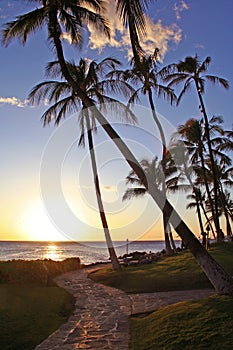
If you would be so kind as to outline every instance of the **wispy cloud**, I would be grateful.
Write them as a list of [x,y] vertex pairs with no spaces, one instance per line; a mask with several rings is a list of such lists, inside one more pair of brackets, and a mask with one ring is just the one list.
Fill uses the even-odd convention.
[[23,108],[24,107],[28,106],[29,105],[29,101],[26,99],[23,101],[22,101],[19,99],[15,97],[0,97],[0,104],[7,104]]
[[195,42],[194,47],[199,49],[203,49],[206,47],[202,44],[200,43],[196,43]]
[[[111,32],[111,40],[106,40],[106,36],[102,35],[96,31],[93,27],[89,26],[88,28],[90,32],[89,43],[89,47],[92,49],[97,49],[101,52],[106,46],[119,49],[126,52],[126,56],[129,58],[132,57],[132,52],[130,43],[130,39],[128,31],[123,25],[119,18],[115,14],[115,1],[110,0],[106,9],[106,16],[109,20],[110,24],[109,24]],[[169,44],[173,42],[173,43],[177,44],[181,41],[182,37],[182,32],[180,28],[175,24],[168,26],[163,26],[161,19],[155,24],[150,18],[146,17],[147,33],[146,37],[140,42],[142,46],[148,54],[152,54],[157,46],[160,50],[160,58],[162,61],[169,48]]]
[[173,7],[174,11],[175,11],[176,19],[179,20],[181,19],[181,13],[184,11],[189,9],[189,5],[183,0],[182,0],[178,3],[176,2]]
[[103,188],[101,189],[107,191],[112,192],[116,192],[117,191],[116,186],[104,185],[100,186]]

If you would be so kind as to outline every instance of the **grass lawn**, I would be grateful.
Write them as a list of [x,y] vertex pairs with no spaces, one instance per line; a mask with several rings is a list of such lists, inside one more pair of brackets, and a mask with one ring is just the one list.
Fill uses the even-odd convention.
[[200,350],[204,349],[215,350],[231,350],[233,347],[233,317],[232,313],[233,307],[233,297],[221,296],[213,296],[206,299],[179,303],[166,307],[164,307],[143,318],[131,318],[131,335],[130,350]]
[[[160,308],[148,315],[143,317],[131,317],[131,333],[130,350],[199,350],[203,349],[216,350],[231,350],[233,346],[233,297],[229,296],[220,296],[216,295],[206,299],[193,301],[183,302]],[[165,257],[152,264],[124,268],[121,272],[116,272],[111,269],[103,269],[91,274],[90,277],[99,282],[119,288],[129,293],[195,289],[210,288],[211,286],[204,274],[189,251],[172,257]],[[219,245],[212,245],[209,252],[229,273],[233,275],[233,243],[226,243]]]
[[35,348],[42,340],[46,338],[62,324],[66,321],[68,317],[72,312],[74,306],[73,303],[73,297],[64,290],[54,286],[46,287],[42,286],[20,285],[0,284],[0,349],[7,350],[30,350]]
[[[102,269],[91,274],[90,277],[97,282],[121,289],[128,293],[150,292],[179,290],[198,289],[212,288],[212,286],[198,265],[191,253],[187,251],[171,257],[163,257],[158,261],[148,265],[140,265],[132,267],[127,267],[118,272],[111,269]],[[209,252],[227,271],[233,275],[233,243],[224,243],[220,245],[212,245]]]

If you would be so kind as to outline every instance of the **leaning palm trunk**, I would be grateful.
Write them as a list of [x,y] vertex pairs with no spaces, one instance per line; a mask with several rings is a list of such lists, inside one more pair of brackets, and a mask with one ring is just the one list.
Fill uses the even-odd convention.
[[99,178],[97,169],[96,160],[94,149],[92,133],[89,116],[87,114],[86,116],[86,120],[88,132],[88,141],[92,167],[94,179],[95,188],[98,206],[101,220],[105,235],[107,246],[109,253],[112,266],[114,270],[118,270],[120,269],[120,265],[118,260],[116,254],[112,241],[110,234],[106,217],[103,205],[102,199],[99,182]]
[[170,242],[170,238],[171,232],[169,232],[169,216],[168,218],[164,212],[163,215],[163,225],[164,229],[165,245],[167,255],[171,255],[173,254],[173,250],[172,250]]
[[177,253],[177,249],[174,241],[171,229],[171,226],[169,222],[168,221],[167,230],[171,244],[171,246],[173,250],[174,253]]
[[143,184],[159,207],[170,219],[170,221],[176,231],[185,244],[190,250],[214,287],[219,294],[233,294],[233,282],[231,278],[224,270],[208,253],[202,246],[168,201],[160,191],[152,185],[149,184],[142,168],[130,150],[120,137],[96,107],[94,103],[77,85],[70,75],[65,62],[63,51],[59,35],[56,31],[56,27],[52,27],[51,34],[54,40],[55,47],[57,52],[57,56],[61,67],[62,72],[65,78],[72,87],[84,105],[88,108],[92,108],[96,118],[105,131],[115,144],[129,165],[142,182]]
[[201,234],[204,238],[205,233],[202,219],[201,215],[200,204],[198,198],[196,198],[196,195],[195,195],[197,210],[198,217],[199,223]]

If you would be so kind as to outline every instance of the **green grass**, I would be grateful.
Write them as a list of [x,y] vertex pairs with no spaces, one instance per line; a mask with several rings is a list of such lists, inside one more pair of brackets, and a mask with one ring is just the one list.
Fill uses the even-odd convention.
[[40,342],[46,338],[62,324],[67,320],[68,316],[72,313],[74,306],[73,297],[68,293],[62,289],[53,286],[49,287],[26,285],[11,285],[1,284],[0,289],[0,348],[6,350],[30,350],[35,348]]
[[196,349],[227,350],[231,350],[233,343],[233,318],[232,314],[233,306],[233,297],[221,296],[213,296],[209,298],[197,301],[192,301],[179,303],[166,307],[157,310],[151,314],[143,318],[131,318],[131,335],[130,350],[192,350]]
[[[161,291],[183,290],[194,289],[201,289],[212,288],[212,286],[196,262],[196,261],[190,252],[186,252],[170,257],[164,257],[159,260],[158,261],[148,265],[141,265],[133,267],[127,267],[118,272],[111,269],[102,269],[91,274],[90,277],[95,281],[114,287],[121,289],[128,293],[152,292]],[[224,243],[220,245],[212,245],[209,252],[229,273],[233,274],[233,243]]]
[[[144,317],[135,317],[131,318],[131,333],[130,350],[200,350],[204,349],[219,350],[231,350],[233,346],[233,312],[233,297],[229,296],[219,296],[215,295],[206,299],[179,303],[158,309],[154,312]],[[121,272],[116,272],[111,269],[102,269],[89,276],[96,281],[118,288],[130,293],[180,290],[210,288],[211,286],[209,282],[197,264],[190,252],[186,252],[172,257],[165,257],[150,265],[123,268]],[[233,275],[233,243],[226,243],[219,245],[212,245],[209,252],[229,273]]]

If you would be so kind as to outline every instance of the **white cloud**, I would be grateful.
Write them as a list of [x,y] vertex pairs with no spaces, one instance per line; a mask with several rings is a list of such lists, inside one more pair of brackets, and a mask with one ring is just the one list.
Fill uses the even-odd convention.
[[[90,32],[89,43],[89,47],[92,49],[96,49],[101,52],[106,46],[119,49],[126,52],[126,56],[131,59],[132,53],[129,34],[127,29],[123,25],[121,21],[115,13],[115,1],[110,0],[106,9],[106,16],[109,20],[109,25],[111,32],[111,39],[109,40],[103,35],[96,31],[93,27],[89,26],[88,28]],[[180,28],[175,24],[171,24],[170,26],[164,26],[160,19],[156,24],[148,17],[146,17],[146,22],[147,34],[145,38],[141,42],[142,47],[148,54],[152,54],[157,46],[160,50],[160,58],[162,61],[169,48],[169,44],[173,42],[173,43],[177,44],[181,41],[182,37],[182,32]]]
[[19,107],[24,107],[29,105],[29,102],[26,98],[24,101],[22,101],[19,99],[15,97],[9,97],[3,98],[5,97],[0,97],[0,104],[8,104]]
[[173,7],[174,11],[175,11],[176,19],[179,20],[181,19],[181,12],[182,12],[189,9],[189,5],[183,0],[182,0],[178,3],[175,3]]
[[69,44],[73,44],[72,43],[71,35],[69,33],[65,32],[63,32],[62,35],[62,39],[66,40],[66,42],[67,40]]
[[182,37],[182,30],[175,24],[173,24],[169,26],[165,26],[163,25],[161,20],[154,24],[151,19],[147,18],[146,22],[147,26],[147,34],[146,38],[142,41],[142,47],[147,53],[152,54],[157,46],[158,49],[159,47],[160,60],[162,61],[164,58],[169,49],[169,44],[172,43],[178,44],[181,41]]

